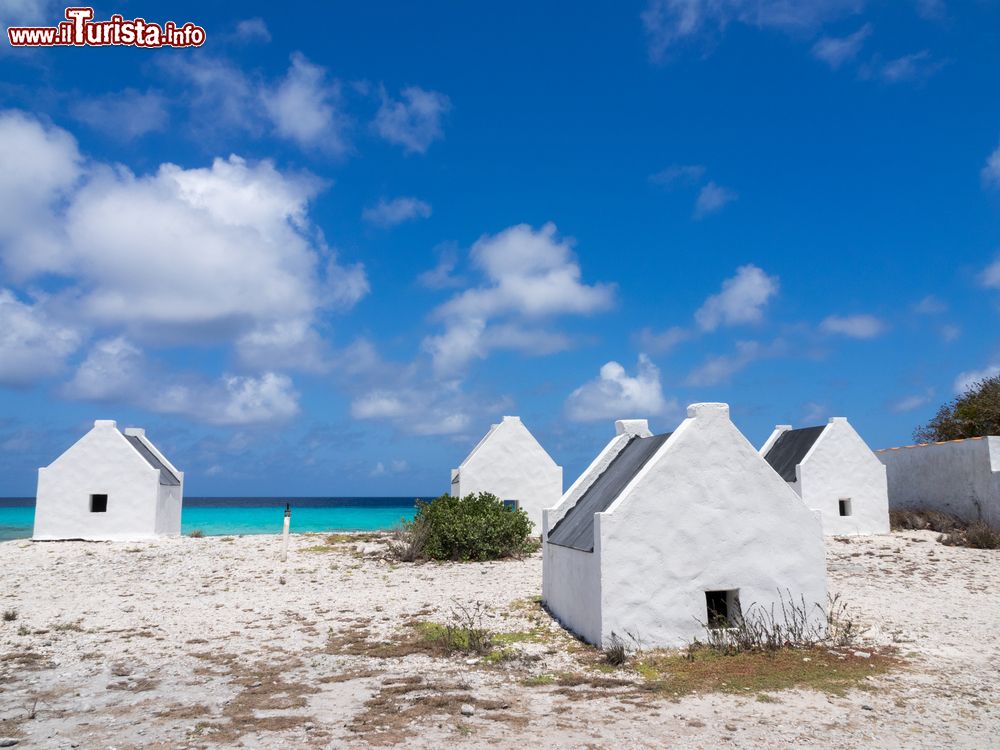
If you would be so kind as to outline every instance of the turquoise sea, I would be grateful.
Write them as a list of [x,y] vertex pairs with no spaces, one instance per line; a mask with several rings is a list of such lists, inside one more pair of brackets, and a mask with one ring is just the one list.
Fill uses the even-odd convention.
[[[197,528],[207,535],[230,535],[278,533],[282,530],[285,502],[291,504],[291,532],[363,531],[391,529],[414,516],[416,499],[399,497],[357,498],[220,498],[192,497],[184,499],[182,515],[182,532],[186,534]],[[0,541],[31,537],[34,517],[34,498],[0,498]]]

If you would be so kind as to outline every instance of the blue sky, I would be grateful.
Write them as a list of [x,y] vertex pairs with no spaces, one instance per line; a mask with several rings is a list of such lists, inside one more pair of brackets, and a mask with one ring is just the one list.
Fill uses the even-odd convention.
[[[50,462],[100,417],[143,427],[185,473],[188,495],[434,495],[447,489],[448,472],[502,414],[519,414],[573,481],[613,431],[615,417],[648,417],[655,431],[672,430],[691,401],[726,401],[749,440],[760,445],[776,422],[800,426],[846,415],[875,448],[901,444],[968,380],[1000,371],[1000,8],[994,3],[743,0],[658,0],[636,4],[502,3],[385,3],[301,5],[133,2],[95,7],[95,16],[197,23],[208,31],[202,49],[62,48],[0,51],[0,496],[33,494],[37,467]],[[64,8],[43,0],[23,0],[0,11],[2,25],[56,24]]]

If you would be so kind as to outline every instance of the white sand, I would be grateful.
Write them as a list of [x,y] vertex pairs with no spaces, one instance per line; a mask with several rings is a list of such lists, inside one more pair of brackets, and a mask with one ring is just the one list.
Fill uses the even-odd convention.
[[[996,747],[1000,742],[1000,552],[944,547],[928,532],[907,532],[870,540],[831,541],[828,556],[831,584],[879,643],[894,642],[908,661],[906,668],[869,680],[870,689],[836,697],[805,691],[785,691],[766,704],[749,695],[694,695],[675,700],[615,687],[577,688],[522,683],[537,674],[586,673],[578,647],[526,602],[540,593],[541,558],[481,564],[395,564],[369,555],[383,546],[376,542],[338,545],[337,552],[308,552],[323,536],[293,536],[289,562],[278,563],[278,537],[177,539],[145,544],[8,542],[0,544],[0,609],[16,609],[19,619],[0,624],[0,737],[20,738],[17,747],[146,748],[209,747],[364,747],[370,742],[415,747],[655,747]],[[519,646],[530,658],[495,666],[421,654],[392,658],[351,654],[350,635],[392,639],[407,631],[404,623],[410,619],[448,621],[454,601],[489,605],[488,626],[502,632],[549,628],[554,637]]]

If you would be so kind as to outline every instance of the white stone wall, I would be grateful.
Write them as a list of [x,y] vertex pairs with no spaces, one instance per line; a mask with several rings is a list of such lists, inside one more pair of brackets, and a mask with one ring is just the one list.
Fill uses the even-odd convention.
[[[790,484],[810,510],[820,511],[825,535],[864,535],[889,533],[888,494],[885,468],[865,442],[844,417],[833,417],[796,469],[796,482]],[[841,499],[851,500],[851,515],[841,517],[839,503]],[[785,426],[779,426],[774,432],[779,435]],[[764,448],[769,448],[773,441],[769,439]],[[762,447],[762,456],[767,454]]]
[[[39,470],[33,539],[40,540],[75,539],[128,541],[154,538],[160,534],[179,533],[181,494],[182,487],[163,488],[176,491],[176,501],[161,500],[158,470],[151,466],[126,440],[113,421],[99,420],[92,429],[51,464]],[[91,494],[108,494],[107,512],[94,514],[90,510]]]
[[894,509],[931,509],[953,514],[967,521],[981,520],[1000,530],[1000,437],[987,437],[889,449],[878,451],[875,456],[886,466],[888,478],[889,506]]
[[562,468],[555,463],[517,417],[505,416],[502,422],[492,428],[465,460],[452,476],[451,495],[460,496],[487,491],[503,499],[516,499],[534,524],[536,533],[542,533],[542,510],[557,503],[562,493]]
[[592,553],[545,543],[544,549],[542,597],[546,608],[567,630],[591,643],[601,643],[601,581],[600,554]]
[[[827,588],[821,523],[818,515],[809,510],[730,421],[725,404],[699,404],[689,407],[688,417],[607,510],[595,518],[595,551],[590,555],[546,544],[545,599],[550,609],[568,628],[596,644],[605,644],[612,634],[632,633],[648,647],[679,647],[705,634],[701,624],[707,619],[705,591],[739,589],[744,613],[751,605],[780,607],[780,596],[805,599],[814,624],[822,627]],[[587,562],[600,568],[600,631],[593,633],[593,605],[577,589],[588,581]],[[564,570],[570,560],[577,561],[574,570]]]

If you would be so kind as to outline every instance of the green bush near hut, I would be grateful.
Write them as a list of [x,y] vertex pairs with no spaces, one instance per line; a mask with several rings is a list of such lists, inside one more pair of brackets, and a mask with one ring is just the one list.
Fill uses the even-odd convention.
[[403,559],[422,559],[468,561],[482,561],[521,556],[537,550],[537,542],[531,539],[532,523],[524,510],[506,507],[500,499],[489,493],[478,493],[459,498],[445,494],[428,502],[419,502],[414,519],[404,524],[399,552]]

